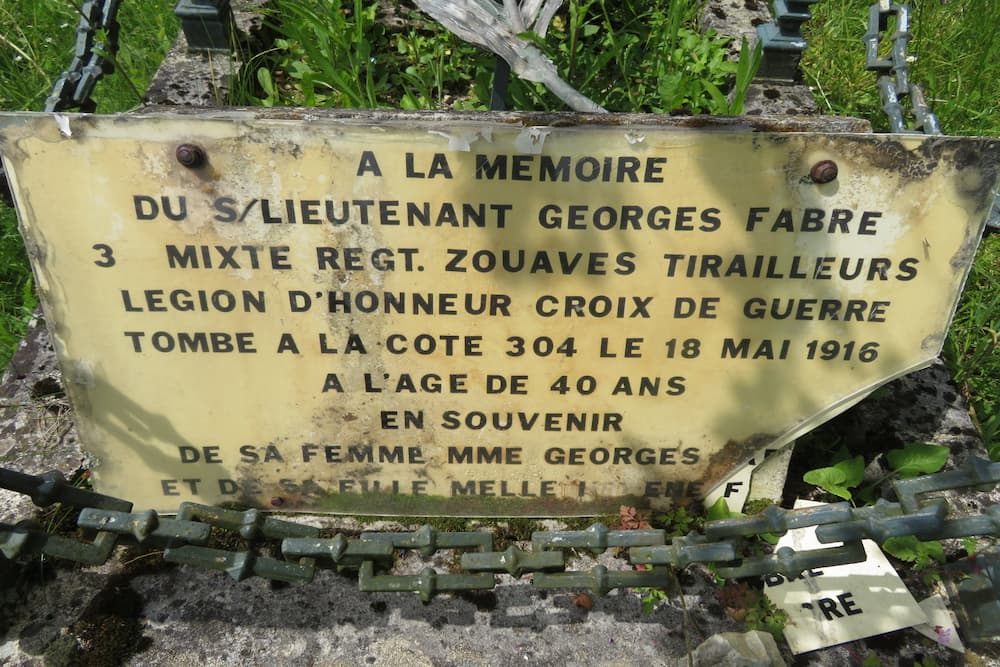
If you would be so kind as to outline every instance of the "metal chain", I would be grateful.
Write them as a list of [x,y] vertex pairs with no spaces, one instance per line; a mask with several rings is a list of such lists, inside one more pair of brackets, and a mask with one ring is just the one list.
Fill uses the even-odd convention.
[[[866,69],[878,73],[878,84],[884,111],[888,117],[891,131],[895,133],[919,133],[933,135],[941,135],[937,118],[927,105],[922,89],[909,81],[909,55],[907,49],[911,34],[908,29],[910,9],[908,5],[902,5],[886,0],[881,0],[870,7],[868,29],[864,39],[866,46]],[[893,41],[889,57],[883,59],[879,54],[880,44],[888,29],[889,19],[894,15],[896,23],[895,31],[887,37]],[[908,100],[914,121],[909,127],[905,116],[906,112],[901,101]]]
[[[77,109],[85,113],[93,113],[96,109],[96,103],[92,98],[94,87],[103,75],[112,73],[119,45],[119,26],[117,16],[121,0],[87,0],[79,10],[79,19],[76,30],[76,40],[73,57],[69,66],[56,81],[44,105],[44,112],[54,112]],[[0,196],[8,206],[13,206],[13,200],[2,161],[0,158]]]
[[76,30],[76,41],[73,58],[68,68],[57,80],[45,104],[44,110],[50,112],[78,108],[85,113],[93,113],[96,109],[96,103],[91,96],[95,85],[101,77],[114,71],[114,63],[118,48],[119,25],[117,16],[121,0],[87,0],[80,9],[80,16]]
[[[30,496],[39,507],[56,503],[80,510],[76,526],[95,537],[89,543],[49,533],[32,522],[0,525],[0,554],[9,560],[44,555],[90,564],[105,563],[120,540],[163,550],[164,561],[223,571],[237,581],[253,576],[288,582],[310,582],[318,569],[358,570],[360,591],[413,591],[426,601],[443,591],[490,590],[496,585],[495,573],[505,573],[518,578],[530,573],[535,589],[587,589],[601,596],[618,587],[667,587],[671,568],[683,568],[693,563],[712,564],[721,577],[737,578],[777,573],[791,579],[804,571],[865,560],[862,538],[881,543],[892,537],[912,535],[921,540],[1000,535],[1000,505],[989,506],[981,515],[949,519],[947,505],[939,498],[921,501],[923,495],[956,488],[992,486],[1000,482],[1000,464],[974,458],[961,469],[894,482],[898,503],[883,502],[858,509],[845,502],[789,511],[772,505],[757,515],[707,522],[702,532],[670,538],[664,530],[613,530],[599,523],[578,531],[541,531],[533,533],[528,551],[516,545],[496,552],[492,532],[440,532],[427,525],[408,533],[362,533],[356,538],[339,533],[325,538],[318,527],[268,516],[255,509],[240,511],[186,502],[181,504],[175,519],[164,518],[154,511],[132,512],[132,503],[73,487],[57,471],[34,477],[0,467],[0,487]],[[831,547],[798,551],[784,547],[771,554],[746,556],[753,537],[817,525],[817,539]],[[461,550],[459,572],[443,573],[428,565],[417,575],[389,575],[397,551],[414,550],[426,559],[439,550]],[[599,554],[611,549],[626,556],[633,569],[618,571],[599,565],[584,571],[567,571],[567,551],[582,550]],[[219,547],[233,539],[214,539],[227,533],[247,546],[236,551]]]
[[[881,0],[870,7],[869,14],[868,31],[864,37],[866,45],[866,68],[879,74],[877,82],[884,111],[888,118],[891,131],[895,133],[920,133],[930,135],[942,135],[938,119],[928,106],[922,88],[909,81],[909,62],[908,45],[912,35],[909,31],[910,19],[910,6],[886,0]],[[893,15],[896,21],[895,31],[887,37],[893,41],[889,58],[879,58],[879,47],[888,29],[889,20]],[[1000,230],[1000,192],[998,192],[987,220],[989,226]],[[906,101],[912,113],[912,124],[908,124],[906,113]]]

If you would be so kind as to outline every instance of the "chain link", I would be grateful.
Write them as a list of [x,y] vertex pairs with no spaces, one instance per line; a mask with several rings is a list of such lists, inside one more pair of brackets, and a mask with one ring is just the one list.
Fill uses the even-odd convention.
[[[930,135],[942,135],[938,119],[928,106],[922,89],[909,81],[909,64],[911,59],[908,53],[910,16],[910,6],[886,0],[881,0],[870,7],[869,14],[868,31],[864,37],[866,45],[866,68],[878,74],[877,83],[884,111],[888,118],[891,131],[895,133],[920,133]],[[889,57],[880,57],[879,52],[882,40],[888,29],[889,19],[894,16],[896,22],[895,31],[887,37],[893,41]],[[1000,230],[1000,191],[998,191],[987,219],[987,225]],[[908,124],[906,113],[906,101],[912,113],[912,124]]]
[[[93,113],[96,109],[96,103],[92,98],[94,87],[102,76],[113,72],[115,59],[118,51],[120,27],[116,17],[122,0],[86,0],[79,11],[74,54],[69,66],[57,79],[44,105],[44,112],[55,112],[77,109],[85,113]],[[0,198],[9,206],[13,206],[13,200],[2,159],[0,159]]]
[[114,62],[118,49],[119,24],[117,16],[121,0],[87,0],[79,10],[80,16],[76,30],[76,40],[73,58],[67,70],[57,79],[45,104],[44,110],[50,112],[76,108],[85,113],[93,113],[96,109],[96,103],[91,96],[95,85],[101,77],[114,71]]
[[[410,533],[363,532],[354,538],[340,533],[325,538],[316,526],[268,516],[255,509],[242,511],[186,502],[180,505],[175,519],[163,518],[155,510],[133,513],[131,503],[72,486],[57,471],[35,476],[0,468],[0,487],[29,496],[40,507],[55,503],[81,509],[76,526],[96,535],[91,543],[48,533],[32,521],[0,526],[0,553],[8,560],[43,555],[92,564],[105,563],[120,540],[162,550],[164,561],[222,571],[238,582],[252,576],[294,583],[310,582],[318,569],[357,570],[361,591],[413,591],[426,601],[440,592],[493,589],[497,572],[519,578],[529,574],[536,589],[585,589],[601,595],[620,587],[667,587],[672,570],[695,563],[712,564],[722,578],[739,578],[777,573],[792,579],[809,570],[865,560],[862,538],[881,543],[890,538],[912,534],[922,540],[978,536],[1000,536],[1000,505],[990,506],[979,516],[948,518],[948,507],[941,498],[922,499],[926,494],[964,487],[990,488],[1000,482],[1000,464],[974,458],[960,469],[893,483],[899,503],[881,501],[873,506],[856,508],[845,502],[817,507],[788,510],[771,505],[757,515],[706,522],[703,531],[672,538],[662,530],[614,530],[597,523],[584,530],[534,532],[527,551],[517,544],[496,552],[491,532],[445,532],[426,525]],[[762,543],[752,538],[817,525],[817,539],[830,547],[798,551],[785,547],[771,554],[744,556]],[[461,551],[457,572],[440,572],[429,564],[417,574],[389,575],[399,551],[415,551],[426,560],[440,550]],[[633,569],[615,571],[602,564],[584,571],[567,571],[568,553],[585,550],[597,555],[610,551],[626,558]],[[238,542],[238,550],[223,547]]]
[[[888,117],[891,131],[895,133],[921,133],[931,135],[941,134],[937,118],[927,105],[922,89],[909,81],[909,63],[908,44],[911,37],[909,30],[910,6],[897,4],[888,0],[881,0],[870,7],[869,14],[868,31],[864,37],[866,45],[866,68],[878,74],[878,84],[884,111]],[[890,17],[895,17],[895,29],[888,37],[892,42],[889,57],[882,57],[879,52],[882,41],[888,29]],[[908,101],[913,117],[913,124],[908,126],[903,102]]]

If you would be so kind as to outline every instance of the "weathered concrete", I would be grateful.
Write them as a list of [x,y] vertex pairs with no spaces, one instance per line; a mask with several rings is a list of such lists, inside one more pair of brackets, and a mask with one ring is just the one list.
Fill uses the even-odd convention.
[[[752,47],[757,41],[756,26],[770,21],[771,17],[766,0],[707,0],[700,18],[701,27],[705,30],[714,30],[721,35],[732,38],[729,56],[734,61],[739,59],[741,40],[745,38]],[[808,86],[799,83],[791,84],[772,81],[754,81],[748,88],[745,100],[744,115],[813,115],[819,112]]]
[[165,58],[146,91],[144,102],[148,104],[203,107],[208,106],[222,106],[230,103],[233,84],[240,70],[249,58],[266,48],[268,39],[259,10],[267,4],[267,0],[234,0],[232,4],[236,30],[234,37],[234,54],[229,58],[225,54],[189,52],[184,34],[180,33],[174,46]]
[[694,665],[721,667],[785,667],[786,663],[782,658],[773,637],[768,633],[761,631],[753,631],[746,633],[722,633],[715,635],[707,640],[694,651],[693,659]]
[[[647,616],[642,613],[640,596],[626,590],[602,598],[579,597],[576,593],[540,593],[506,575],[495,591],[440,597],[425,605],[414,595],[359,594],[353,579],[325,571],[307,586],[275,586],[259,579],[235,584],[222,575],[163,565],[156,556],[136,560],[127,551],[104,568],[50,568],[45,583],[31,582],[36,572],[25,569],[17,586],[5,592],[7,640],[0,644],[0,660],[9,665],[76,664],[101,655],[117,655],[127,664],[235,665],[242,664],[432,664],[436,665],[593,664],[678,664],[686,652],[717,632],[737,630],[740,626],[726,615],[716,600],[716,588],[708,571],[696,567],[679,575],[683,598],[677,593]],[[606,556],[599,560],[608,567],[624,567],[623,561]],[[590,567],[596,562],[583,557],[574,567]]]
[[[36,475],[49,470],[58,470],[68,478],[87,466],[87,459],[78,442],[68,403],[64,396],[57,359],[40,313],[29,324],[27,333],[0,381],[0,460],[5,466]],[[0,490],[0,521],[12,522],[31,516],[35,508],[27,497]]]

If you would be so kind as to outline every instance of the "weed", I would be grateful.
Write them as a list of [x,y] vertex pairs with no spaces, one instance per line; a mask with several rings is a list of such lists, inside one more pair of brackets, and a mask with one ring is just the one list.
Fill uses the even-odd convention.
[[[739,113],[746,90],[759,64],[760,52],[743,49],[739,64],[726,60],[728,42],[711,31],[703,33],[695,29],[695,17],[699,4],[689,2],[671,2],[665,12],[661,6],[637,9],[629,2],[615,11],[603,0],[569,2],[568,21],[554,21],[545,50],[557,64],[563,77],[602,106],[612,110],[666,113],[674,112],[723,114]],[[557,108],[540,95],[534,108]],[[734,87],[734,103],[728,101],[724,92]]]
[[910,443],[899,449],[895,449],[888,452],[887,459],[891,468],[899,477],[904,479],[918,475],[935,473],[941,470],[947,462],[950,451],[948,447],[925,443]]
[[443,31],[431,33],[410,28],[409,32],[395,35],[395,47],[403,68],[400,74],[400,84],[404,91],[399,98],[399,106],[405,109],[442,108],[455,100],[451,91],[461,91],[475,85],[473,74],[453,67],[451,63],[454,57],[475,62],[482,59],[481,66],[485,67],[487,59],[474,47]]
[[886,458],[891,470],[889,474],[870,484],[856,493],[850,490],[862,485],[865,467],[864,458],[860,455],[852,457],[845,448],[841,448],[834,457],[836,464],[811,470],[804,474],[803,480],[845,500],[858,500],[869,502],[874,488],[891,478],[907,478],[922,474],[930,474],[940,471],[946,464],[950,451],[947,447],[926,443],[909,443],[902,448],[889,451]]
[[635,590],[640,596],[642,610],[644,615],[651,615],[659,605],[668,600],[670,596],[664,589],[656,588],[642,588]]
[[739,517],[744,516],[741,512],[730,510],[724,497],[720,497],[714,504],[707,508],[705,517],[706,521],[713,521]]
[[650,105],[652,112],[665,113],[679,108],[691,113],[707,112],[712,113],[726,113],[729,109],[728,101],[722,91],[730,75],[736,75],[738,65],[726,60],[728,40],[718,40],[712,32],[703,34],[683,25],[684,9],[682,3],[671,3],[666,14],[661,10],[654,10],[651,15],[652,32],[660,37],[646,47],[653,48],[657,55],[652,73],[656,88],[656,101]]
[[719,589],[716,593],[720,603],[733,620],[745,623],[748,630],[760,630],[770,633],[777,639],[781,639],[788,619],[786,613],[774,605],[763,592],[751,587],[745,582],[728,582],[725,586]]
[[968,557],[973,557],[976,553],[978,549],[978,539],[971,537],[962,538],[962,544],[965,551]]
[[529,518],[509,518],[503,521],[498,521],[496,525],[496,530],[494,538],[494,549],[498,551],[503,551],[519,542],[525,542],[530,541],[532,534],[539,529],[539,524],[537,520]]
[[770,633],[776,640],[781,640],[788,621],[787,613],[778,607],[765,595],[759,592],[756,603],[748,609],[745,623],[748,630],[759,630]]
[[631,506],[621,505],[619,512],[619,520],[611,527],[615,530],[645,530],[651,528],[646,512],[642,512]]
[[380,35],[381,26],[375,22],[375,5],[364,6],[362,0],[355,0],[347,6],[339,0],[278,0],[268,13],[273,26],[285,36],[274,41],[278,71],[293,84],[284,89],[278,87],[267,70],[257,70],[258,79],[267,93],[267,104],[350,107],[378,107],[378,88],[384,85],[387,74],[378,59],[373,58],[372,44]]
[[[77,519],[80,512],[80,508],[60,503],[55,503],[41,510],[39,514],[39,520],[44,531],[49,534],[71,534],[76,531]],[[70,480],[70,484],[74,487],[86,489],[91,489],[90,471],[78,470]]]
[[984,441],[993,460],[1000,460],[1000,352],[1000,291],[996,287],[1000,282],[1000,234],[991,234],[984,237],[967,281],[965,292],[955,316],[945,346],[945,358],[956,380],[970,398]]
[[[840,461],[832,466],[811,470],[802,477],[807,483],[816,484],[825,490],[846,500],[871,502],[875,487],[894,477],[906,478],[918,475],[935,473],[942,469],[947,461],[950,452],[947,447],[925,443],[911,443],[901,448],[892,450],[885,455],[892,472],[857,492],[850,491],[863,481],[864,461],[862,456],[851,457],[843,447],[839,452]],[[884,551],[900,560],[913,564],[917,570],[927,569],[933,561],[941,563],[945,560],[942,543],[935,541],[922,542],[912,535],[886,539],[881,546]],[[926,578],[932,579],[940,577],[935,573],[928,573]]]
[[692,531],[700,529],[703,523],[702,517],[693,514],[685,507],[676,507],[665,513],[658,514],[653,517],[653,525],[664,529],[668,537],[681,536],[686,535]]
[[763,41],[758,41],[752,52],[746,38],[742,38],[740,55],[737,65],[732,94],[732,100],[729,104],[728,113],[734,115],[742,114],[747,93],[761,63],[763,51]]
[[[271,13],[273,27],[282,34],[273,52],[256,64],[257,103],[269,105],[430,108],[488,108],[494,56],[462,42],[434,23],[392,31],[378,20],[375,4],[344,0],[277,0]],[[601,105],[612,110],[705,113],[738,113],[760,56],[745,45],[739,65],[726,59],[728,40],[697,31],[694,23],[698,2],[676,0],[666,9],[630,2],[613,4],[604,0],[570,0],[564,12],[556,16],[544,38],[530,32],[521,36],[539,46],[555,62],[562,77]],[[524,110],[560,110],[564,105],[542,85],[514,78],[507,90],[513,107]],[[725,93],[735,86],[732,104]]]
[[862,483],[864,474],[864,458],[859,455],[852,457],[839,457],[838,461],[830,466],[810,470],[802,477],[805,482],[821,487],[826,491],[845,500],[851,500],[852,494],[851,489],[857,487]]
[[[706,510],[705,521],[712,521],[743,517],[749,514],[756,514],[762,512],[765,508],[774,504],[772,501],[764,499],[752,501],[745,506],[746,512],[730,510],[725,499],[721,497],[711,506]],[[758,551],[761,546],[760,542],[772,545],[777,544],[778,536],[771,533],[761,533],[757,535],[759,542],[750,540],[747,544],[751,551]],[[709,569],[714,570],[710,565]]]
[[917,570],[928,568],[931,564],[932,560],[941,563],[945,562],[945,557],[943,547],[940,542],[934,541],[923,542],[911,535],[909,536],[893,537],[886,539],[882,545],[883,550],[896,558],[913,564]]
[[760,498],[749,500],[744,504],[744,514],[751,515],[759,514],[769,507],[770,507],[776,504],[771,500],[766,498]]

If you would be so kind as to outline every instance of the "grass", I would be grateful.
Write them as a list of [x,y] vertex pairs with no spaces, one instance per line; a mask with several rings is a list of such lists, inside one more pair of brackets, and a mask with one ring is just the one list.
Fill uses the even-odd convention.
[[[79,18],[78,3],[73,0],[3,0],[0,4],[0,110],[41,110],[54,82],[71,62],[75,41],[75,29]],[[138,91],[143,91],[174,39],[177,31],[177,21],[173,14],[174,0],[144,0],[140,2],[122,2],[118,17],[121,25],[120,49],[116,59],[116,74],[105,77],[97,84],[94,97],[98,104],[98,114],[127,110],[140,105],[141,97]]]
[[[1000,22],[990,19],[1000,14],[1000,0],[911,0],[911,39],[908,50],[912,60],[910,80],[921,85],[946,134],[1000,136]],[[802,61],[803,76],[825,112],[870,118],[878,131],[888,131],[875,83],[875,74],[865,70],[865,50],[860,38],[867,30],[867,18],[871,0],[825,0],[812,6],[813,19],[803,27],[809,44]]]
[[[0,110],[42,110],[54,82],[72,61],[79,2],[68,0],[0,0]],[[109,113],[131,109],[141,104],[141,94],[173,42],[178,28],[173,12],[175,0],[142,0],[122,2],[119,14],[121,29],[120,48],[116,58],[116,74],[101,79],[93,93],[98,113]],[[32,279],[21,239],[17,231],[14,211],[0,203],[0,348],[0,364],[5,367],[23,334],[27,320],[36,304],[32,289]]]
[[[911,0],[911,81],[921,84],[945,134],[1000,136],[1000,20],[1000,0]],[[1000,232],[987,232],[978,251],[965,291],[945,345],[945,358],[957,382],[968,396],[993,459],[1000,459]],[[888,130],[875,85],[875,74],[864,70],[864,49],[859,37],[866,32],[869,0],[825,0],[812,6],[814,18],[804,27],[809,44],[802,65],[804,76],[825,112],[870,118],[878,132]]]
[[[272,51],[251,62],[244,103],[271,106],[305,105],[312,106],[488,109],[495,58],[491,55],[463,42],[401,1],[391,3],[395,13],[409,21],[400,27],[379,19],[374,3],[359,0],[273,0],[269,21],[281,35]],[[735,73],[744,85],[752,54],[747,52],[742,71],[726,59],[727,41],[698,31],[695,22],[700,0],[675,0],[667,4],[636,0],[570,0],[552,21],[544,38],[534,33],[526,35],[554,61],[564,79],[599,104],[613,111],[728,113],[736,111],[724,94]],[[543,86],[514,78],[509,87],[510,107],[523,110],[554,110],[567,108]]]
[[970,399],[992,459],[1000,460],[1000,251],[1000,233],[993,232],[983,240],[968,281],[964,295],[946,341],[945,355],[955,378]]

